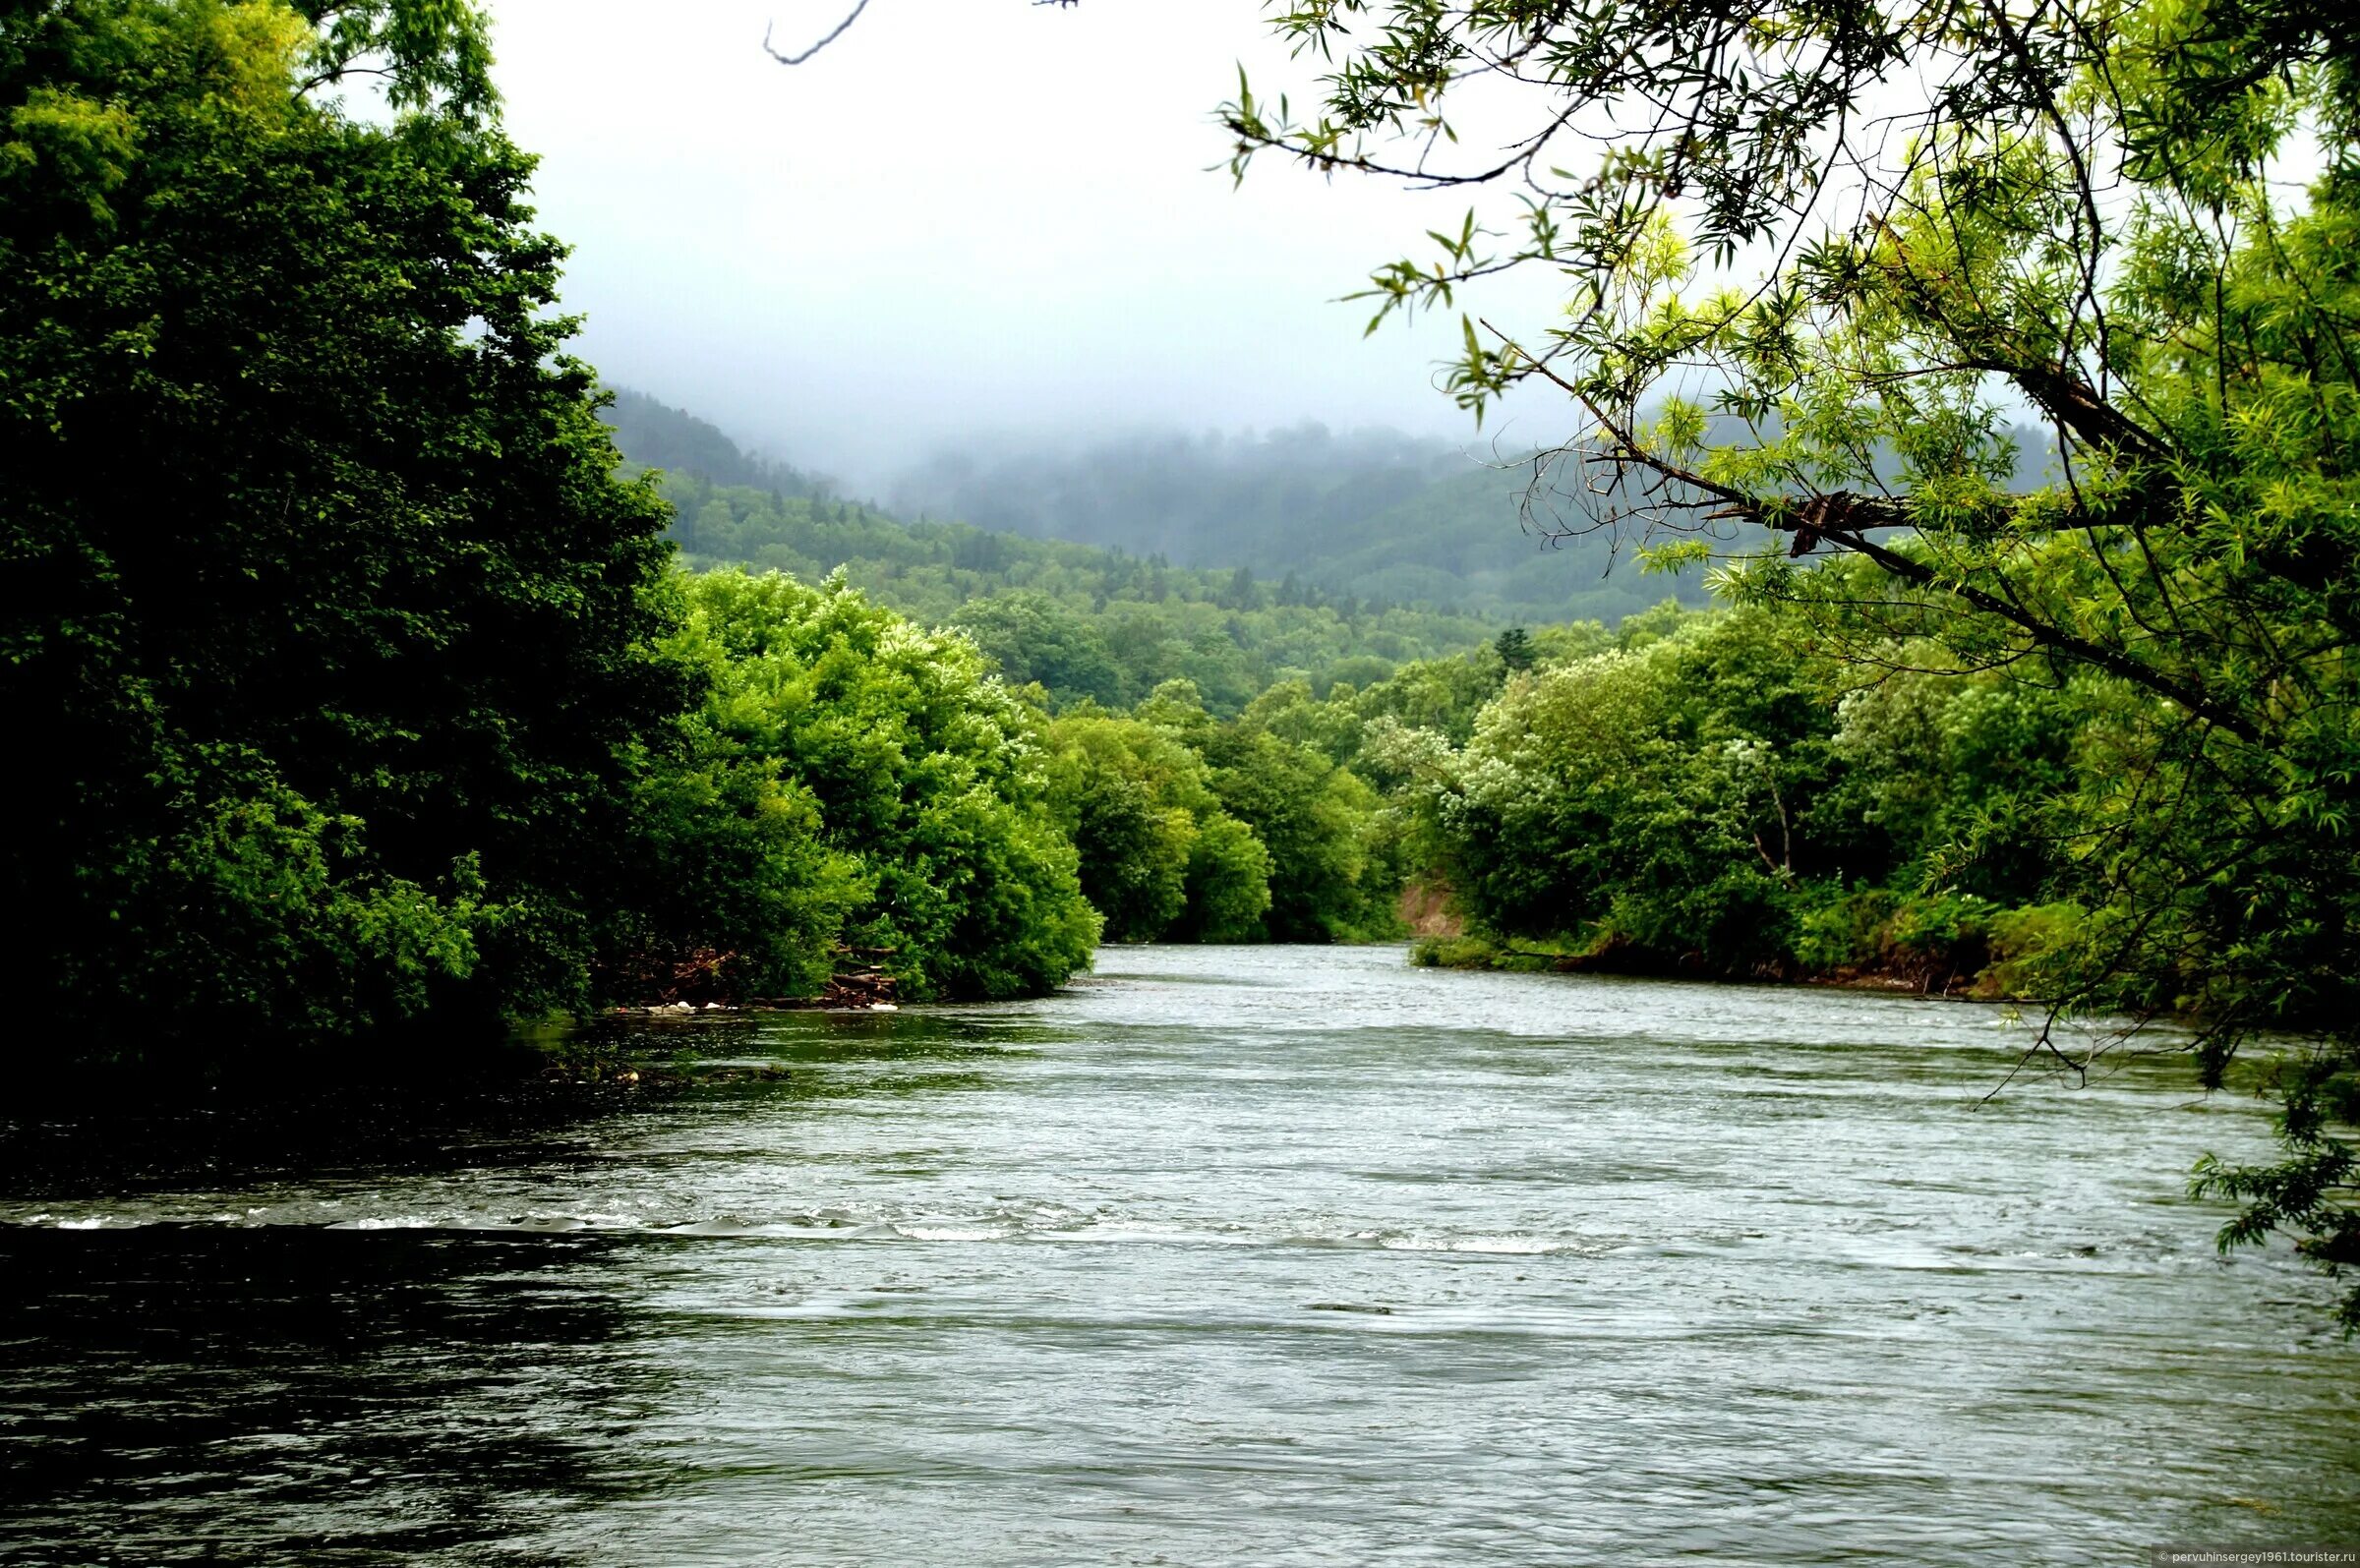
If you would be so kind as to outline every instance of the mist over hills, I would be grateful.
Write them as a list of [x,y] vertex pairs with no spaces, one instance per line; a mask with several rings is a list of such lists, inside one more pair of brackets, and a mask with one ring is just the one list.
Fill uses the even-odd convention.
[[[1628,546],[1607,533],[1554,540],[1526,522],[1581,522],[1564,495],[1532,491],[1529,453],[1476,454],[1443,441],[1375,429],[1341,435],[1314,422],[1255,436],[1142,432],[1088,440],[939,451],[906,471],[888,487],[888,514],[909,526],[952,521],[998,536],[1081,544],[1197,571],[1229,573],[1242,569],[1274,586],[1281,599],[1411,607],[1506,624],[1597,619],[1610,626],[1668,598],[1700,605],[1709,597],[1700,572],[1643,577]],[[831,483],[796,467],[749,456],[712,424],[639,393],[622,393],[609,418],[632,460],[716,484],[827,500],[838,494]],[[2038,430],[2016,430],[2018,489],[2048,482],[2052,446]]]
[[614,390],[613,403],[601,413],[627,460],[641,466],[700,478],[714,485],[747,487],[802,496],[831,495],[834,485],[793,466],[748,454],[717,426],[682,409],[672,407],[645,393],[625,388]]
[[[1447,443],[1380,430],[1340,434],[1307,424],[1259,436],[1138,434],[1083,443],[938,453],[906,472],[889,487],[889,511],[907,523],[955,521],[991,533],[1090,545],[1185,568],[1229,573],[1243,567],[1286,594],[1534,622],[1596,618],[1610,623],[1670,597],[1700,604],[1707,596],[1698,575],[1646,578],[1604,538],[1551,542],[1524,528],[1520,515],[1529,473],[1509,459],[1486,463]],[[750,455],[711,421],[625,389],[606,415],[629,460],[683,478],[810,499],[837,499],[840,487],[806,469]]]
[[985,528],[1166,555],[1178,564],[1209,568],[1244,567],[1337,594],[1539,621],[1596,617],[1610,623],[1672,595],[1698,604],[1707,597],[1700,577],[1647,578],[1604,537],[1552,542],[1527,529],[1520,518],[1530,471],[1515,452],[1485,462],[1447,443],[1377,430],[1340,435],[1312,423],[1255,436],[1137,434],[1057,449],[941,452],[906,474],[890,488],[891,502],[904,515],[953,516]]

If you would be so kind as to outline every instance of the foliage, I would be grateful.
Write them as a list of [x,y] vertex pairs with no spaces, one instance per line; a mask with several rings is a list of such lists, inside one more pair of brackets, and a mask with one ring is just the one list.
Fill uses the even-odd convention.
[[1832,695],[1742,622],[1700,623],[1692,634],[1604,653],[1514,683],[1480,718],[1456,790],[1435,802],[1453,845],[1452,884],[1486,923],[1508,935],[1595,928],[1609,939],[1672,957],[1690,953],[1716,971],[1747,972],[1781,954],[1787,916],[1785,894],[1797,878],[1835,874],[1832,847],[1810,831],[1809,809],[1825,780],[1833,729]]
[[1268,929],[1265,921],[1271,904],[1270,881],[1275,868],[1270,851],[1250,826],[1224,811],[1204,822],[1191,848],[1185,879],[1185,903],[1179,919],[1162,933],[1166,940],[1210,943],[1240,943],[1264,940]]
[[115,911],[148,960],[125,977],[132,994],[118,999],[147,1013],[178,1017],[188,1031],[216,1039],[246,1033],[267,1040],[342,1037],[423,1015],[440,994],[474,970],[483,917],[472,860],[455,869],[453,891],[441,899],[376,868],[357,818],[327,816],[266,772],[255,758],[200,758],[176,812],[179,834],[153,846],[134,903]]
[[689,632],[678,639],[682,651],[703,661],[712,695],[645,755],[632,801],[630,844],[609,893],[598,965],[599,989],[612,998],[711,1000],[816,995],[837,967],[837,949],[849,917],[872,892],[857,856],[830,844],[818,801],[774,753],[752,742],[731,722],[728,695],[732,673],[708,641]]
[[[916,630],[849,592],[667,574],[669,511],[652,480],[623,478],[589,370],[564,354],[573,322],[555,312],[561,248],[529,226],[529,160],[500,131],[482,13],[460,0],[87,0],[11,9],[0,38],[0,429],[12,465],[0,544],[17,588],[0,622],[0,677],[12,720],[48,748],[26,778],[5,891],[35,918],[7,952],[17,998],[45,1008],[89,1055],[200,1066],[420,1023],[474,1029],[676,984],[688,971],[733,991],[808,994],[836,967],[839,944],[885,948],[915,994],[1002,996],[1055,985],[1087,958],[1097,930],[1045,803],[1033,714],[990,678],[971,644]],[[704,456],[719,435],[625,404],[614,417]],[[339,87],[364,77],[383,87],[385,113],[347,111]],[[738,476],[777,487],[800,477],[755,464]]]
[[1400,868],[1375,852],[1381,826],[1376,793],[1363,780],[1313,746],[1289,739],[1271,727],[1275,708],[1308,704],[1310,688],[1299,683],[1272,689],[1239,720],[1223,725],[1212,720],[1193,686],[1179,680],[1160,687],[1137,710],[1138,716],[1170,729],[1205,758],[1211,789],[1226,811],[1251,830],[1269,854],[1269,907],[1262,925],[1268,940],[1284,942],[1354,941],[1391,934],[1398,922],[1392,904],[1400,887]]
[[706,720],[720,753],[775,789],[749,796],[758,813],[796,814],[807,799],[829,856],[801,884],[809,906],[837,911],[844,944],[881,958],[911,996],[1009,997],[1048,990],[1088,963],[1100,928],[1077,882],[1077,855],[1052,817],[1037,717],[994,678],[972,644],[952,633],[922,631],[835,578],[814,589],[777,574],[713,571],[688,579],[683,652],[710,673],[714,693]]
[[1394,934],[1403,863],[1383,851],[1380,801],[1370,785],[1320,747],[1289,736],[1290,720],[1314,709],[1308,685],[1296,682],[1271,689],[1236,720],[1215,719],[1190,681],[1166,681],[1124,717],[1087,708],[1055,721],[1049,734],[1058,751],[1056,795],[1083,854],[1083,878],[1119,940],[1328,942],[1365,940]]
[[1517,625],[1504,631],[1494,641],[1494,651],[1502,665],[1504,671],[1511,675],[1530,670],[1538,660],[1538,653],[1526,628]]
[[2016,914],[2070,881],[2067,855],[2036,831],[2079,731],[2048,690],[2024,690],[2000,676],[1896,676],[1876,686],[1846,690],[1847,666],[1799,647],[1780,616],[1754,610],[1631,617],[1604,648],[1510,677],[1477,717],[1466,744],[1387,719],[1364,734],[1362,770],[1390,782],[1407,853],[1449,883],[1477,946],[1552,947],[1635,966],[1740,976],[1869,970],[1946,983],[1969,980],[1994,957],[2003,923],[2011,974],[2025,975],[2073,929]]
[[1203,757],[1170,728],[1087,709],[1058,719],[1048,726],[1054,799],[1080,855],[1082,888],[1104,918],[1109,941],[1242,941],[1259,939],[1270,900],[1271,856],[1252,831],[1223,809]]

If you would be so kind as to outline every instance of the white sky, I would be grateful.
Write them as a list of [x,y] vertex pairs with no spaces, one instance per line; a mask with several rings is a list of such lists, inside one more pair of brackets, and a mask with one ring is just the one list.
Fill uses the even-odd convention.
[[[544,159],[537,182],[542,224],[572,245],[565,304],[588,318],[581,349],[606,377],[688,407],[768,452],[869,487],[939,445],[1148,426],[1233,431],[1320,419],[1339,429],[1373,424],[1489,443],[1431,382],[1458,330],[1455,319],[1360,337],[1368,307],[1333,303],[1380,261],[1426,245],[1421,229],[1455,225],[1464,204],[1355,179],[1331,184],[1270,161],[1233,191],[1212,108],[1233,90],[1241,57],[1261,93],[1313,81],[1266,31],[1260,0],[1088,0],[1068,11],[1016,0],[873,0],[857,25],[809,64],[787,70],[759,49],[768,23],[782,48],[801,48],[843,18],[845,0],[491,0],[510,134]],[[1553,308],[1557,280],[1539,274],[1495,287],[1481,302],[1532,327]],[[1504,431],[1510,442],[1550,437],[1558,411],[1538,398]]]

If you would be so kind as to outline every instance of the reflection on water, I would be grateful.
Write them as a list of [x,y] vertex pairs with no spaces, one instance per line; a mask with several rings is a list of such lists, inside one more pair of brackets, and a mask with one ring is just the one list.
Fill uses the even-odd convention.
[[16,1126],[0,1145],[0,1562],[775,1564],[1833,1562],[2131,1562],[2150,1541],[2360,1539],[2360,1354],[2326,1330],[2328,1289],[2278,1253],[2219,1260],[2210,1243],[2219,1215],[2179,1196],[2195,1152],[2263,1149],[2268,1128],[2250,1103],[2193,1098],[2178,1063],[2140,1061],[2080,1090],[2035,1079],[1983,1106],[2022,1041],[1992,1010],[1816,992],[1410,970],[1395,951],[1109,949],[1098,976],[1058,999],[1012,1007],[652,1021],[605,1042],[649,1066],[637,1088],[593,1052],[565,1079],[462,1108],[415,1097],[270,1114],[183,1116],[96,1144],[70,1127]]
[[605,1265],[611,1240],[212,1227],[89,1234],[21,1229],[0,1239],[9,1378],[0,1405],[0,1484],[11,1503],[0,1526],[0,1552],[52,1562],[391,1562],[427,1559],[443,1550],[477,1561],[502,1539],[543,1533],[555,1518],[651,1483],[630,1435],[666,1404],[668,1375],[637,1348]]

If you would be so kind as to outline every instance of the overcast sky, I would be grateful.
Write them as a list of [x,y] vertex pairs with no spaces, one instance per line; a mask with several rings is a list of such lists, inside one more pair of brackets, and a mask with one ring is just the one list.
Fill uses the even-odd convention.
[[[1453,319],[1361,337],[1367,307],[1335,303],[1380,262],[1464,208],[1362,181],[1327,182],[1271,162],[1233,190],[1212,112],[1247,62],[1260,91],[1311,80],[1266,33],[1260,0],[1088,0],[1070,11],[1014,0],[872,0],[860,22],[809,64],[787,70],[760,50],[766,24],[782,47],[802,47],[841,19],[847,0],[491,0],[510,134],[544,158],[537,183],[542,223],[573,246],[566,304],[588,318],[582,349],[609,379],[689,407],[771,453],[870,486],[938,445],[1146,426],[1233,431],[1318,419],[1337,428],[1381,425],[1476,443],[1472,425],[1431,383],[1457,328]],[[1536,275],[1484,298],[1529,324],[1549,309],[1555,284]],[[1554,413],[1538,402],[1507,434],[1541,439]]]

